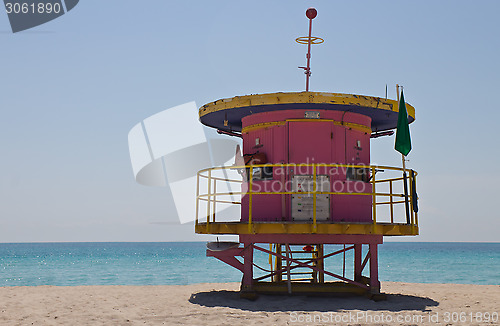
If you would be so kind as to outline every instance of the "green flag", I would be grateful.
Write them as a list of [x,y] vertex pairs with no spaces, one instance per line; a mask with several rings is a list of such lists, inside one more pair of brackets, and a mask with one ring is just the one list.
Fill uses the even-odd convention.
[[408,117],[405,103],[404,99],[403,90],[401,92],[401,96],[399,105],[399,109],[397,126],[395,144],[395,149],[405,156],[410,152],[412,148],[411,145],[410,132],[409,128]]

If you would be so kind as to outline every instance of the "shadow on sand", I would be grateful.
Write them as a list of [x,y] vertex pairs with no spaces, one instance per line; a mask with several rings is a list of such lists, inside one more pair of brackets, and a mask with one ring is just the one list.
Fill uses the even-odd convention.
[[358,297],[354,296],[344,297],[326,297],[304,296],[284,296],[260,295],[256,301],[250,301],[240,298],[239,291],[232,291],[223,290],[219,291],[200,292],[192,294],[189,300],[191,303],[207,307],[227,307],[250,311],[282,312],[297,311],[308,311],[333,312],[347,310],[391,311],[396,312],[407,310],[422,311],[430,311],[429,307],[439,306],[439,302],[429,298],[399,294],[387,294],[387,300],[383,301],[375,302],[365,297]]

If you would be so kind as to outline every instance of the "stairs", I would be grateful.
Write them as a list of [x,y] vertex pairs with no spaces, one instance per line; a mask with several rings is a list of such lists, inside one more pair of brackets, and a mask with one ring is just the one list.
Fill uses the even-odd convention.
[[[273,276],[272,282],[286,282],[290,284],[299,282],[306,283],[324,283],[324,273],[318,272],[306,267],[300,266],[294,262],[287,262],[287,260],[279,257],[274,257],[271,254],[269,260],[272,269],[275,271],[284,270]],[[323,256],[323,245],[299,245],[273,244],[271,251],[275,252],[279,255],[291,258],[295,260],[318,268],[323,270],[323,258],[318,258]]]

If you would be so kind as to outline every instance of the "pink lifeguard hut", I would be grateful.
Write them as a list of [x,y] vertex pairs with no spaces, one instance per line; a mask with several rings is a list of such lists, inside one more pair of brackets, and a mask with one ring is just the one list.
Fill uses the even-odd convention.
[[[310,7],[305,14],[309,20],[309,36],[298,38],[297,42],[308,45],[307,66],[302,68],[306,75],[306,92],[276,93],[238,96],[209,103],[199,109],[200,120],[204,125],[217,129],[220,133],[243,138],[243,150],[238,149],[234,165],[204,169],[198,173],[196,234],[239,235],[239,243],[221,242],[208,243],[207,255],[217,258],[243,272],[241,295],[251,295],[255,293],[330,293],[344,292],[379,295],[377,246],[383,242],[383,236],[406,236],[418,234],[416,182],[416,172],[410,169],[370,165],[370,142],[372,138],[392,134],[398,123],[398,101],[368,96],[309,91],[311,45],[322,43],[322,39],[311,36],[312,21],[316,16],[316,10]],[[257,250],[269,256],[269,266],[258,266],[253,257]],[[218,213],[231,205],[241,206],[239,217]],[[414,121],[414,108],[406,103],[409,123]],[[340,266],[328,262],[334,258],[343,258]],[[354,258],[351,264],[346,261],[346,256]],[[229,176],[237,172],[237,177]]]

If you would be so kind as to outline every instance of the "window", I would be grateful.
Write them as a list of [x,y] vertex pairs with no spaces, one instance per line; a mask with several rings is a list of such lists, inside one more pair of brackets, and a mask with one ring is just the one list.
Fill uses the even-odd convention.
[[253,169],[253,173],[252,180],[258,181],[261,180],[272,180],[273,178],[273,167],[271,166],[269,167],[254,167]]
[[358,181],[369,182],[368,171],[369,170],[365,168],[349,167],[348,166],[346,173],[346,180],[354,181]]

